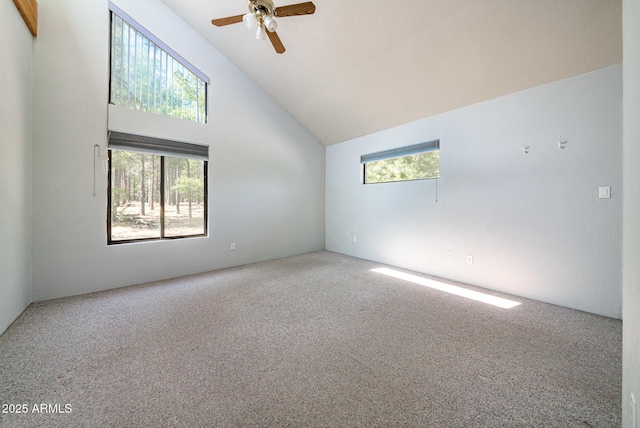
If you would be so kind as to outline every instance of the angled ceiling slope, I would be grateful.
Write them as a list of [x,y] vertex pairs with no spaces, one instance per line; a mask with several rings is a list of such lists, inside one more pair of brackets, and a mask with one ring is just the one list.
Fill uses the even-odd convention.
[[[210,19],[249,12],[247,0],[161,0],[167,5],[276,100],[325,145],[331,145],[443,112],[622,62],[622,0],[357,0],[346,2],[314,0],[316,14],[278,20],[278,35],[286,47],[284,55],[277,54],[243,25],[214,27]],[[273,0],[277,8],[297,1]]]

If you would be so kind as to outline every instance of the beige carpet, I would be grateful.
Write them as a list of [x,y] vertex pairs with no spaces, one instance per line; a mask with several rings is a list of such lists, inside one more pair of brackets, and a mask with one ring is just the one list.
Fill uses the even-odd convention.
[[616,427],[621,425],[621,321],[524,299],[502,296],[523,303],[511,309],[503,309],[373,272],[382,265],[325,251],[182,278],[31,305],[0,338],[0,402],[7,413],[0,413],[0,427],[168,427],[283,426],[362,427],[385,426],[459,427]]

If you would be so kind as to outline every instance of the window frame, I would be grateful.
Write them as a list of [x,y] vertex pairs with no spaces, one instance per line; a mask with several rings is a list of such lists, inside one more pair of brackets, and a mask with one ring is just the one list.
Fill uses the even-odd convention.
[[369,163],[386,160],[396,159],[412,155],[433,152],[440,152],[440,139],[419,143],[371,153],[365,155],[361,155],[360,162],[362,166],[361,171],[361,182],[365,185],[403,182],[410,181],[418,181],[440,179],[440,163],[438,160],[438,175],[433,177],[402,179],[391,180],[385,181],[367,182],[367,173],[366,168]]
[[[107,150],[107,245],[117,245],[140,242],[173,240],[202,237],[208,237],[208,146],[201,145],[119,132],[109,131],[108,136],[109,143]],[[160,236],[156,237],[137,238],[116,240],[112,239],[112,174],[113,170],[112,159],[112,153],[115,149],[129,152],[156,155],[160,157],[160,187],[159,191],[160,199]],[[166,174],[165,165],[165,157],[192,159],[203,161],[203,233],[174,236],[165,236],[165,189]],[[207,151],[206,159],[202,154]],[[155,142],[157,144],[155,148],[153,146]]]
[[[155,114],[159,114],[163,116],[174,117],[199,123],[208,123],[209,107],[208,93],[209,91],[210,79],[202,72],[183,57],[140,24],[110,1],[108,4],[110,17],[109,46],[109,103],[115,105],[122,105],[112,101],[112,81],[113,73],[112,66],[114,59],[115,50],[113,44],[113,39],[114,17],[117,16],[125,22],[132,28],[146,38],[169,57],[181,65],[204,83],[204,116],[203,121],[186,119],[156,111],[159,109],[149,110],[144,110],[132,107],[137,110],[148,111]],[[122,107],[132,108],[128,105]]]

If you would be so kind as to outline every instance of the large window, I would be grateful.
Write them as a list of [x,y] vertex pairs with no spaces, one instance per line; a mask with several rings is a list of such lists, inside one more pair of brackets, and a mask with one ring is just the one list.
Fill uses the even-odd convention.
[[137,241],[202,236],[207,235],[207,179],[208,147],[187,143],[116,132],[109,132],[109,162],[108,217],[107,228],[109,244]]
[[364,183],[367,184],[436,178],[440,177],[440,163],[439,140],[383,151],[361,156],[361,161],[364,171]]
[[120,106],[204,123],[207,119],[207,111],[206,107],[208,78],[193,66],[110,2],[111,18],[111,62],[110,85],[110,103]]

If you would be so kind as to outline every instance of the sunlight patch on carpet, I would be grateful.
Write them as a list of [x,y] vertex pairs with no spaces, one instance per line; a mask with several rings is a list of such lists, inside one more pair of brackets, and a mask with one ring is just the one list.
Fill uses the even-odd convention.
[[427,287],[452,294],[480,302],[506,309],[510,309],[522,303],[475,291],[452,285],[443,283],[433,280],[387,268],[377,268],[372,271]]

